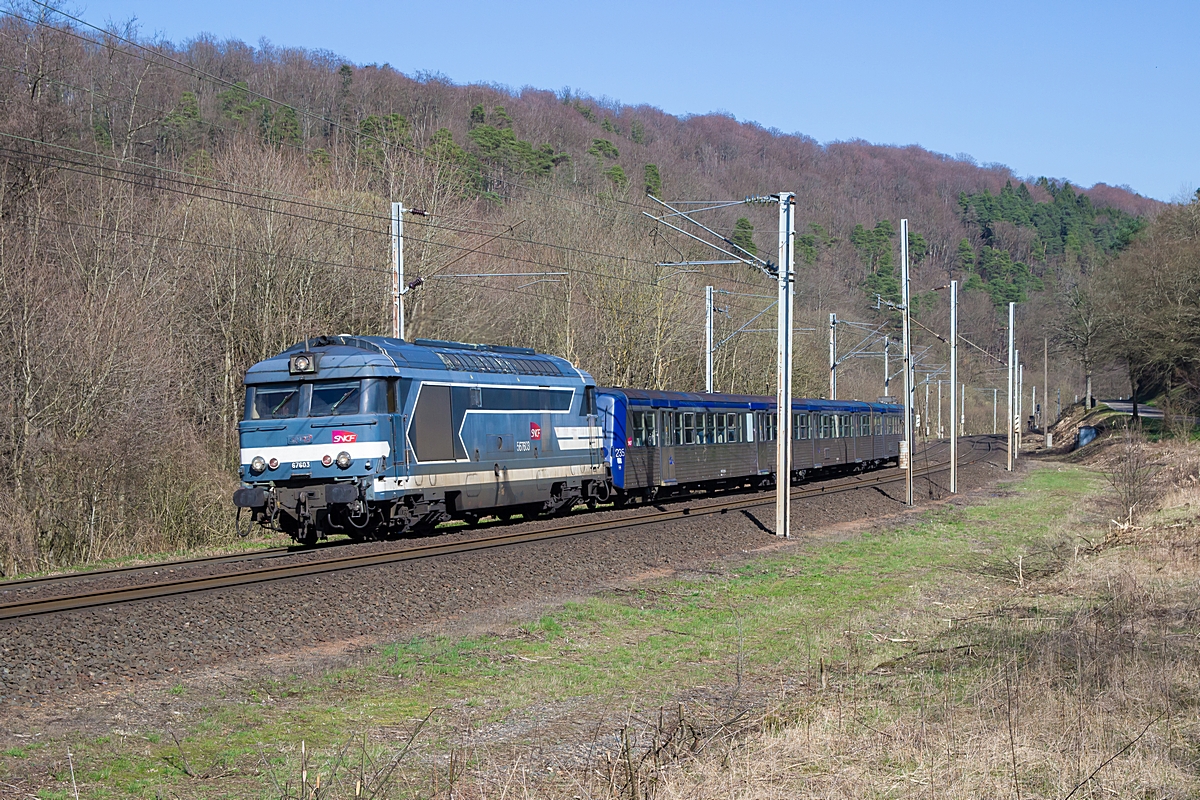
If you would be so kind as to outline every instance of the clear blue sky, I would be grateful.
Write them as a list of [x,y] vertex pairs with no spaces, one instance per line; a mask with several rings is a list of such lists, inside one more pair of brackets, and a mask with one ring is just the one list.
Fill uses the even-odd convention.
[[137,18],[143,35],[158,35],[180,44],[204,31],[221,38],[330,50],[356,63],[387,63],[407,74],[438,71],[457,83],[485,82],[556,90],[565,87],[630,104],[649,104],[675,114],[723,111],[767,127],[805,134],[821,142],[858,138],[882,144],[917,144],[934,151],[1005,164],[1022,176],[1064,177],[1079,185],[1125,184],[1142,194],[1167,201],[1200,188],[1200,70],[1196,62],[1200,12],[1198,0],[1060,2],[1056,0],[991,2],[689,2],[429,2],[214,0],[187,3],[158,0],[76,0],[73,9],[95,25]]

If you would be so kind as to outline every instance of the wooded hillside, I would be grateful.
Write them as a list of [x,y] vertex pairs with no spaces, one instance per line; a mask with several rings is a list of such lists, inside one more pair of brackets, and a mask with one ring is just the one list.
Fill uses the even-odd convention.
[[[703,286],[720,288],[719,342],[767,308],[774,288],[763,275],[742,267],[669,268],[658,262],[713,258],[712,252],[649,221],[642,212],[661,208],[645,196],[708,201],[794,190],[798,195],[798,319],[814,332],[798,337],[796,388],[813,397],[828,392],[827,316],[878,324],[889,320],[874,299],[898,297],[898,220],[908,218],[920,322],[945,336],[949,311],[938,287],[955,278],[963,283],[963,335],[1003,359],[1002,304],[1019,301],[1019,344],[1040,376],[1043,337],[1050,338],[1052,384],[1067,403],[1084,390],[1084,371],[1121,366],[1108,391],[1183,381],[1179,354],[1156,353],[1153,368],[1126,369],[1134,332],[1116,352],[1091,328],[1104,304],[1096,274],[1125,252],[1148,270],[1193,245],[1185,223],[1147,237],[1146,226],[1162,204],[1104,184],[1085,191],[1058,179],[1021,180],[1006,168],[924,151],[851,142],[826,144],[713,114],[679,119],[651,107],[601,102],[575,92],[454,85],[436,75],[405,76],[388,67],[351,65],[331,54],[198,39],[183,45],[144,40],[134,30],[105,33],[36,6],[17,6],[0,20],[0,323],[6,340],[0,373],[0,549],[5,573],[143,549],[192,544],[231,535],[242,373],[250,364],[312,334],[390,330],[389,201],[428,213],[405,218],[407,294],[408,336],[526,345],[566,356],[607,384],[683,389],[703,388]],[[774,338],[771,333],[740,333],[717,352],[716,382],[720,391],[773,392]],[[703,216],[708,225],[773,260],[776,241],[774,207],[739,206]],[[882,393],[882,362],[872,357],[844,365],[838,396],[873,399]],[[973,389],[1003,384],[994,362],[972,350],[960,373]],[[969,392],[968,428],[991,430],[991,392]],[[945,363],[944,345],[921,330],[917,342],[932,347],[926,363]],[[567,276],[454,277],[497,272],[567,272]],[[768,310],[750,329],[772,328],[775,314]],[[1190,206],[1166,216],[1194,220]]]

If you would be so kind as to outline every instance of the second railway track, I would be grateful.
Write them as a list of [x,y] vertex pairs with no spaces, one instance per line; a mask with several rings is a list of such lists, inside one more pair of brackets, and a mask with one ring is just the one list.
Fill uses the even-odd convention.
[[[248,571],[157,582],[140,586],[126,587],[12,602],[0,605],[0,621],[82,609],[115,605],[140,600],[201,592],[386,564],[556,539],[741,510],[774,503],[772,492],[700,505],[687,505],[624,518],[577,522],[539,530],[507,533],[448,543],[434,543],[379,552],[338,556],[296,564],[270,565]],[[791,500],[826,495],[905,480],[904,472],[894,470],[840,479],[792,490]],[[289,554],[289,548],[279,548],[250,555],[222,556],[107,571],[103,574],[168,569],[172,567],[265,559]],[[975,440],[960,465],[984,460],[994,449],[990,439]],[[937,462],[913,470],[914,477],[924,477],[949,469],[949,462]],[[25,587],[37,584],[36,580],[23,583]]]

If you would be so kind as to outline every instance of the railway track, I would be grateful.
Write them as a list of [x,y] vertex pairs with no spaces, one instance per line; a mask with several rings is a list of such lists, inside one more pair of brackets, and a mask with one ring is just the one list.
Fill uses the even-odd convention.
[[[774,492],[701,505],[683,505],[624,518],[577,522],[534,531],[504,533],[450,543],[434,543],[365,554],[336,555],[320,560],[264,567],[244,572],[162,581],[140,586],[117,588],[0,604],[0,621],[214,590],[366,567],[578,536],[590,533],[632,528],[684,518],[721,514],[774,504]],[[16,586],[25,587],[102,575],[169,570],[174,568],[252,560],[267,560],[293,554],[299,550],[286,547],[260,551],[251,555],[235,554],[20,581],[3,584],[5,589]],[[904,472],[896,469],[844,478],[791,490],[792,501],[903,481]],[[975,440],[959,464],[970,464],[986,459],[997,445],[989,439]],[[949,462],[938,462],[914,468],[914,477],[925,477],[949,469]]]

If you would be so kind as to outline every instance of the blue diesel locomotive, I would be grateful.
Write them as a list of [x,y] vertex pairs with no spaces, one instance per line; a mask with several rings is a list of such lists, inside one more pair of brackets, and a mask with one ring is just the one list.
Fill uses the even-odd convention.
[[[331,336],[309,339],[251,367],[246,376],[245,414],[240,429],[242,487],[234,493],[236,507],[249,510],[252,520],[308,545],[337,532],[359,539],[389,538],[430,529],[443,520],[563,512],[583,503],[646,501],[672,493],[773,484],[776,421],[773,398],[597,388],[592,378],[563,359],[522,348],[365,336]],[[895,406],[799,399],[793,403],[795,475],[877,467],[897,460],[900,411]]]

